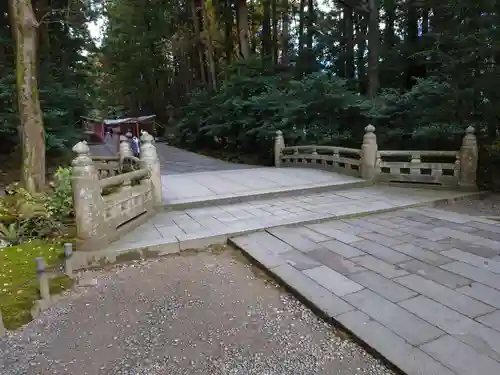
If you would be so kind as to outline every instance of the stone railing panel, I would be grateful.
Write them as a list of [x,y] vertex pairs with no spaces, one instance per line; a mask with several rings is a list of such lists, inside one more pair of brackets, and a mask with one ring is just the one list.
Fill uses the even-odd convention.
[[349,175],[360,176],[360,158],[361,150],[343,147],[327,146],[288,146],[281,149],[280,165],[286,167],[309,167],[336,170]]
[[147,152],[139,159],[126,154],[116,158],[95,158],[95,162],[90,156],[90,151],[86,143],[80,142],[73,149],[78,155],[73,162],[73,172],[72,181],[77,232],[78,250],[97,250],[139,225],[156,212],[156,209],[163,206],[160,170],[157,161],[156,149],[151,143],[151,137],[146,134],[142,134],[143,148]]
[[460,153],[452,151],[378,151],[376,165],[376,180],[382,182],[389,182],[429,184],[439,186],[458,186],[460,173]]
[[113,157],[91,156],[92,160],[97,171],[99,180],[100,179],[118,175],[120,172],[120,160],[119,156]]
[[359,176],[368,181],[424,184],[438,186],[459,187],[463,189],[476,190],[476,177],[478,158],[478,148],[474,127],[467,127],[460,151],[379,151],[375,129],[371,124],[365,128],[365,133],[360,150],[350,148],[326,146],[286,146],[282,132],[277,130],[274,145],[274,156],[275,166],[315,167],[329,169],[355,176]]

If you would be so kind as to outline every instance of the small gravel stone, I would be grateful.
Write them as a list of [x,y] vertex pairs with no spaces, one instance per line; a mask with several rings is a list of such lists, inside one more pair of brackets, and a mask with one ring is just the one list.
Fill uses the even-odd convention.
[[318,318],[296,299],[245,261],[238,252],[230,249],[220,253],[202,252],[192,255],[181,255],[123,265],[91,275],[97,281],[93,287],[76,288],[63,299],[21,330],[10,333],[0,340],[0,375],[67,374],[78,375],[93,374],[122,375],[198,374],[231,375],[331,375],[393,375],[393,372],[355,343]]

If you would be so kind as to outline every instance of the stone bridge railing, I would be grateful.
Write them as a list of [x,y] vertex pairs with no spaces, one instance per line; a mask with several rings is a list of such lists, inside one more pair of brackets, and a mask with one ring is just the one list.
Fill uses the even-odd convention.
[[100,250],[123,234],[139,225],[155,213],[157,209],[163,207],[163,203],[159,159],[153,141],[153,137],[146,132],[141,137],[141,154],[140,158],[133,157],[128,142],[123,141],[120,147],[120,155],[116,157],[91,157],[88,145],[84,142],[80,142],[74,146],[73,150],[77,155],[72,163],[73,167],[72,183],[74,208],[77,233],[77,249],[90,251]]
[[392,151],[378,150],[375,128],[370,125],[366,127],[362,145],[360,149],[355,149],[331,146],[286,146],[281,131],[277,131],[274,148],[275,166],[292,167],[308,167],[329,169],[375,182],[408,183],[470,189],[476,189],[476,176],[478,157],[478,150],[474,127],[467,128],[460,151]]

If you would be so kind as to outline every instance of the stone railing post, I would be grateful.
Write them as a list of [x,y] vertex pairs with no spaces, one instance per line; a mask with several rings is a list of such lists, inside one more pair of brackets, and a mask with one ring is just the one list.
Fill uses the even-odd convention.
[[124,135],[120,135],[119,155],[121,159],[125,157],[126,156],[133,156],[133,152],[131,147],[130,140],[125,136]]
[[77,154],[76,158],[72,161],[72,176],[71,180],[73,193],[73,202],[75,214],[75,220],[77,231],[77,243],[83,245],[77,247],[80,249],[90,250],[93,243],[100,240],[103,235],[104,215],[102,211],[101,190],[98,185],[98,175],[95,167],[90,155],[90,150],[86,142],[84,141],[76,144],[72,150]]
[[285,144],[283,134],[281,130],[277,130],[276,132],[276,136],[274,142],[274,163],[276,167],[280,167],[281,165],[281,161],[282,151],[285,146]]
[[141,163],[143,168],[148,168],[150,171],[150,175],[153,199],[155,207],[163,207],[163,197],[161,181],[161,175],[160,164],[156,148],[153,143],[154,139],[152,135],[144,131],[141,136],[141,150],[140,157]]
[[477,140],[475,135],[475,131],[474,127],[470,126],[466,129],[466,133],[463,138],[462,145],[460,151],[460,171],[459,184],[461,187],[473,189],[477,188],[476,181],[477,168],[478,160],[478,151]]
[[376,178],[376,165],[378,148],[377,141],[375,133],[375,127],[372,125],[368,125],[365,129],[365,134],[363,138],[363,143],[361,149],[361,178],[372,181]]

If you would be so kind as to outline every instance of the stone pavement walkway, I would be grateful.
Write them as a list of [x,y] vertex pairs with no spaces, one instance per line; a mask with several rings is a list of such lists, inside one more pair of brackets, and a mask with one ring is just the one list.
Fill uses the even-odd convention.
[[245,201],[260,198],[265,196],[299,194],[305,191],[309,193],[321,190],[329,190],[344,189],[355,186],[362,186],[367,183],[360,178],[352,177],[329,171],[307,168],[288,168],[263,167],[238,170],[221,170],[206,172],[165,175],[161,177],[163,189],[164,202],[169,208],[174,207],[204,205],[225,202]]
[[230,241],[330,318],[346,328],[408,375],[465,375],[500,374],[500,223],[476,217],[430,208],[402,210],[355,219],[337,220],[293,228],[281,227],[234,238]]
[[394,373],[355,343],[341,335],[314,315],[311,311],[249,264],[236,250],[215,251],[177,255],[159,260],[141,262],[91,275],[96,285],[77,289],[22,330],[0,339],[0,375],[32,375],[51,374],[74,375],[208,375],[266,375],[394,375]]
[[156,146],[161,166],[161,171],[162,175],[189,173],[209,171],[230,170],[256,168],[250,165],[233,163],[221,160],[207,156],[170,146],[164,143],[155,143]]
[[149,221],[129,233],[105,250],[111,252],[119,252],[132,249],[161,247],[164,251],[169,245],[172,252],[188,248],[195,248],[214,243],[224,243],[229,236],[282,225],[306,223],[360,214],[365,214],[446,200],[462,197],[465,193],[441,190],[403,188],[392,186],[372,186],[368,187],[320,193],[312,193],[289,197],[279,197],[232,204],[226,204],[160,213]]

